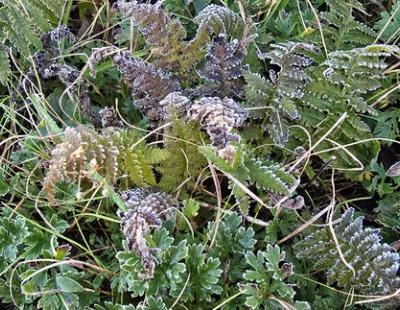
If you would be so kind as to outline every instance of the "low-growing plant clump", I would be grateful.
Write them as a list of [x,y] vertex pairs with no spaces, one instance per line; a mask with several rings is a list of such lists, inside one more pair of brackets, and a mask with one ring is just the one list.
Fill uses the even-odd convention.
[[400,5],[398,1],[273,0],[269,1],[247,0],[82,1],[0,0],[0,165],[0,307],[6,309],[93,309],[97,310],[228,309],[394,309],[400,308],[400,195],[399,98],[398,88]]

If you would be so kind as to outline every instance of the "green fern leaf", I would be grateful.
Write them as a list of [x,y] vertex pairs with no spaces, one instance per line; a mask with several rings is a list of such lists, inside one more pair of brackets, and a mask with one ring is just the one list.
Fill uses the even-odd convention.
[[31,2],[27,1],[27,3],[25,3],[24,7],[29,13],[28,17],[25,14],[25,18],[29,21],[32,26],[33,24],[35,28],[38,32],[42,32],[44,33],[50,31],[53,27],[49,19],[48,12],[44,12],[41,8],[36,6]]
[[162,175],[159,185],[162,190],[167,191],[173,191],[182,188],[182,192],[185,196],[185,191],[189,190],[195,183],[198,176],[201,171],[207,164],[207,162],[203,155],[199,153],[198,145],[200,145],[205,138],[197,122],[192,122],[185,124],[183,121],[174,119],[172,125],[172,126],[166,133],[164,140],[164,146],[166,151],[171,155],[167,160],[163,161],[157,169]]
[[265,190],[285,195],[290,195],[291,191],[291,187],[296,183],[296,179],[292,176],[283,170],[283,169],[279,164],[265,165],[259,160],[252,159],[245,162],[249,172],[249,176],[252,181],[254,181],[257,186]]
[[400,2],[396,0],[392,6],[390,12],[386,11],[381,12],[381,17],[379,21],[375,23],[374,29],[381,33],[381,38],[383,38],[387,42],[391,42],[395,40],[400,34]]
[[[213,148],[209,147],[201,147],[202,154],[208,158],[219,169],[232,175],[237,180],[247,187],[250,184],[254,184],[259,188],[265,191],[277,193],[284,195],[290,195],[292,191],[292,187],[296,184],[296,178],[291,173],[287,172],[277,163],[265,163],[247,153],[244,145],[240,145],[235,148],[235,152],[233,156],[229,161],[219,156]],[[231,180],[230,183],[230,187],[238,201],[241,202],[247,195],[244,191]]]
[[250,112],[253,117],[264,119],[263,126],[267,128],[273,139],[276,143],[283,144],[287,142],[288,138],[288,120],[296,120],[300,118],[300,114],[296,107],[295,100],[302,97],[304,93],[303,89],[311,80],[304,69],[312,65],[314,61],[304,52],[315,52],[316,48],[312,45],[302,43],[290,42],[279,44],[272,44],[273,50],[260,55],[260,59],[269,59],[271,63],[280,67],[280,71],[277,73],[270,69],[270,81],[257,74],[249,73],[244,76],[247,83],[245,90],[247,99],[246,104],[253,108]]
[[25,19],[18,10],[13,9],[9,6],[5,6],[0,9],[0,23],[2,24],[3,32],[5,36],[19,52],[25,56],[30,56],[30,47],[32,46],[39,49],[41,47],[41,43],[38,37],[31,28],[27,24]]
[[[316,139],[329,130],[343,113],[348,113],[347,117],[329,138],[342,145],[364,140],[372,137],[370,129],[364,121],[360,118],[359,113],[367,113],[375,115],[376,111],[366,101],[367,96],[380,88],[382,82],[385,78],[383,72],[387,66],[385,60],[396,48],[384,45],[373,45],[362,48],[357,48],[347,51],[335,51],[328,54],[328,60],[324,62],[318,67],[313,69],[310,73],[313,81],[304,88],[304,96],[300,100],[302,107],[300,111],[303,123],[316,129],[314,135]],[[376,156],[379,149],[379,142],[370,142],[355,145],[348,149],[359,161],[366,165]],[[354,167],[360,165],[349,154],[343,151],[338,151],[321,156],[325,159],[330,159],[333,154],[336,158],[334,166],[342,168]],[[323,141],[318,149],[324,149],[337,146],[338,145]]]
[[[41,34],[50,30],[59,23],[64,2],[63,0],[56,0],[52,1],[42,0],[30,0],[26,1],[12,0],[8,0],[0,9],[0,42],[5,44],[11,48],[10,51],[14,53],[18,52],[22,55],[21,60],[22,65],[26,64],[30,59],[30,55],[36,50],[43,48],[40,38]],[[0,83],[5,83],[6,76],[10,75],[9,65],[7,65],[6,54],[2,50],[0,53],[0,69],[2,70],[0,74]]]
[[39,9],[42,13],[49,21],[53,25],[57,25],[60,21],[61,15],[63,11],[63,9],[65,5],[65,1],[63,0],[54,0],[50,1],[46,0],[29,0],[30,6],[34,6]]
[[[344,1],[326,0],[326,2],[329,7],[329,11],[321,13],[321,18],[323,22],[323,28],[325,40],[328,46],[337,49],[344,49],[367,45],[372,43],[376,37],[376,32],[364,24],[355,20],[354,15],[355,11],[366,13],[361,3],[356,0]],[[320,41],[319,33],[317,40]]]
[[154,147],[149,147],[142,138],[143,137],[137,130],[120,130],[110,129],[109,135],[118,149],[118,168],[121,173],[127,175],[132,186],[138,186],[155,185],[156,181],[153,169],[154,165],[159,163],[165,160],[169,157],[169,153],[167,151]]

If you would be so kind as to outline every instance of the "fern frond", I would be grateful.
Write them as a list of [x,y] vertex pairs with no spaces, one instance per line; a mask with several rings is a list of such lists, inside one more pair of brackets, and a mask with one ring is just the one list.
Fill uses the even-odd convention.
[[89,60],[88,65],[92,72],[92,76],[96,74],[95,65],[105,58],[111,56],[112,61],[117,67],[123,76],[126,83],[131,89],[132,93],[136,100],[137,104],[143,113],[152,121],[156,121],[163,117],[162,110],[159,102],[169,94],[180,90],[180,86],[179,81],[162,70],[156,68],[153,64],[147,63],[142,60],[135,57],[130,52],[122,51],[114,46],[96,49],[95,48]]
[[297,243],[295,247],[298,258],[305,259],[309,261],[315,268],[323,268],[328,269],[328,277],[329,283],[337,282],[339,286],[348,289],[352,286],[359,292],[365,294],[387,294],[394,291],[400,287],[400,278],[396,275],[400,265],[400,256],[389,245],[380,243],[382,238],[378,229],[367,228],[363,226],[363,217],[354,218],[354,209],[350,208],[342,215],[341,221],[334,229],[343,255],[347,262],[353,267],[355,274],[344,263],[340,257],[335,243],[332,238],[328,229],[319,230],[309,235],[303,240]]
[[185,29],[178,19],[172,19],[161,7],[160,3],[154,4],[140,4],[135,1],[129,2],[117,1],[116,6],[125,18],[129,18],[133,25],[138,26],[142,32],[148,44],[150,44],[153,48],[153,52],[156,56],[155,64],[164,69],[169,70],[175,69],[180,66],[177,54],[184,49],[184,45],[183,41],[186,37],[186,31]]
[[20,53],[26,57],[30,55],[30,47],[41,49],[41,43],[39,39],[37,34],[32,30],[26,22],[24,17],[20,11],[15,8],[13,8],[9,5],[0,8],[0,21],[2,28],[2,32],[5,36],[5,39],[9,40],[12,46],[14,46]]
[[199,91],[205,95],[217,95],[221,97],[227,96],[230,97],[236,96],[240,98],[243,86],[243,82],[239,79],[242,75],[243,66],[242,62],[247,52],[246,47],[242,42],[235,40],[228,42],[225,34],[221,34],[213,40],[213,42],[208,47],[205,66],[199,71],[200,76],[212,84],[201,88]]
[[111,184],[116,183],[119,175],[127,176],[126,185],[141,186],[154,185],[156,182],[153,170],[154,165],[168,158],[168,152],[148,146],[137,131],[109,127],[100,134],[94,130],[83,126],[75,128],[68,127],[64,132],[64,142],[57,145],[51,153],[50,165],[43,184],[44,189],[50,200],[54,202],[56,185],[61,182],[69,184],[73,183],[82,184],[82,180],[90,183],[94,182],[86,168],[88,164],[94,169]]
[[117,146],[119,152],[118,159],[118,166],[120,173],[127,176],[132,186],[137,186],[156,185],[156,180],[153,170],[153,166],[169,158],[169,152],[155,147],[149,147],[145,141],[138,142],[143,137],[138,131],[110,128],[104,132],[113,142],[113,144]]
[[149,279],[153,278],[156,264],[156,260],[151,252],[154,251],[147,244],[146,236],[152,228],[159,228],[163,220],[170,218],[173,214],[173,208],[177,208],[178,204],[172,197],[165,193],[155,192],[141,188],[130,190],[121,193],[121,197],[124,201],[128,210],[122,213],[118,210],[118,214],[121,219],[121,229],[127,240],[129,250],[135,251],[141,259],[143,265],[144,273],[139,276],[142,279]]
[[237,128],[243,124],[247,117],[247,112],[242,108],[233,100],[226,97],[222,100],[217,97],[203,97],[195,101],[188,111],[188,115],[190,119],[199,121],[201,126],[205,128],[215,146],[226,147],[231,141],[239,141],[240,137],[237,135],[230,132],[234,129],[232,128]]
[[301,117],[296,107],[295,100],[304,96],[304,87],[312,80],[304,70],[313,64],[313,59],[304,53],[309,52],[314,52],[318,49],[312,45],[302,43],[288,42],[280,44],[272,44],[273,50],[259,56],[263,59],[268,58],[272,64],[279,66],[280,70],[277,74],[274,70],[270,70],[270,81],[257,74],[251,73],[244,74],[247,84],[245,88],[247,101],[246,104],[251,107],[260,107],[260,109],[251,110],[250,115],[256,118],[260,118],[264,119],[263,125],[267,128],[273,139],[276,143],[283,144],[288,141],[287,120],[296,120]]
[[249,177],[259,188],[273,192],[285,195],[290,195],[291,187],[296,183],[296,179],[291,175],[284,171],[284,170],[281,166],[277,164],[265,165],[259,160],[253,158],[246,161],[245,164],[249,172]]
[[206,138],[201,131],[198,122],[192,122],[186,123],[182,120],[174,119],[170,128],[166,130],[164,140],[164,149],[171,155],[167,160],[163,161],[157,169],[162,175],[159,186],[162,190],[170,192],[179,189],[181,190],[183,195],[186,195],[186,191],[192,187],[196,182],[198,176],[207,164],[207,162],[203,155],[199,152],[198,145],[201,145]]
[[203,59],[205,46],[211,39],[212,35],[217,35],[221,33],[229,34],[239,26],[241,19],[233,12],[227,8],[220,6],[210,5],[203,9],[200,13],[193,21],[199,25],[196,36],[190,40],[187,37],[186,29],[178,19],[173,18],[162,9],[161,2],[154,4],[145,4],[134,1],[129,2],[119,1],[115,5],[125,18],[129,18],[133,25],[137,26],[143,34],[147,43],[151,46],[152,63],[163,70],[174,71],[181,77],[186,78],[193,75],[193,70],[198,63]]
[[[247,185],[249,178],[249,169],[245,166],[244,161],[245,151],[243,145],[235,146],[230,145],[223,149],[217,151],[216,149],[210,146],[203,146],[199,148],[200,152],[209,160],[211,161],[216,168],[224,172],[232,175],[240,182],[245,185]],[[229,187],[238,204],[240,209],[244,214],[248,214],[249,204],[249,199],[247,193],[239,186],[232,180],[229,180]],[[229,148],[233,149],[230,156],[226,156],[225,151]]]
[[43,183],[44,190],[47,194],[50,201],[54,202],[55,198],[55,188],[58,182],[73,183],[79,182],[83,179],[90,179],[89,173],[86,169],[85,165],[89,164],[100,172],[108,182],[112,184],[116,181],[118,169],[118,148],[113,144],[111,140],[106,137],[100,135],[93,130],[82,126],[75,128],[66,128],[64,132],[64,142],[57,145],[51,153],[50,165]]
[[363,6],[359,1],[354,0],[343,2],[332,0],[326,0],[326,2],[329,7],[329,11],[321,13],[321,18],[326,27],[323,28],[325,39],[329,47],[333,47],[336,49],[346,49],[371,44],[376,37],[376,32],[363,23],[355,20],[354,16],[354,12],[357,11],[365,13]]
[[25,18],[30,22],[35,25],[38,31],[42,32],[46,32],[51,30],[53,27],[51,23],[52,18],[54,21],[54,16],[51,11],[50,13],[48,10],[44,11],[44,8],[40,6],[40,2],[38,7],[34,2],[30,1],[26,1],[25,3],[24,1],[24,11],[30,12],[28,16],[25,15]]
[[[291,195],[297,182],[296,178],[289,172],[285,171],[283,167],[277,163],[273,162],[269,163],[263,161],[249,154],[244,145],[237,145],[234,153],[230,160],[227,159],[220,156],[220,152],[216,152],[216,150],[211,147],[201,147],[200,149],[201,153],[211,161],[219,169],[232,175],[245,186],[248,186],[254,183],[260,190],[272,193],[276,193],[287,196]],[[248,195],[233,182],[230,182],[230,187],[239,203]]]
[[383,33],[381,34],[381,38],[385,40],[386,43],[391,42],[398,38],[400,34],[400,11],[399,7],[400,5],[400,1],[395,0],[392,6],[390,12],[386,11],[381,12],[381,16],[380,20],[375,23],[374,28],[380,33],[384,29]]
[[185,41],[187,35],[186,30],[178,19],[171,18],[161,7],[160,3],[154,4],[140,4],[135,1],[126,3],[118,0],[116,6],[122,13],[125,18],[129,18],[133,24],[139,28],[143,34],[147,42],[152,48],[153,62],[156,66],[165,70],[177,71],[183,74],[193,68],[201,58],[202,49],[209,39],[208,35],[199,35],[198,39],[202,42],[201,46],[198,45],[196,50],[189,46],[195,42]]
[[46,15],[53,25],[55,25],[59,23],[63,9],[63,8],[65,4],[63,0],[48,1],[46,0],[29,0],[30,3],[38,8],[43,11],[43,14],[47,14]]
[[0,8],[0,24],[2,28],[2,33],[4,37],[0,38],[3,41],[8,40],[13,48],[20,52],[25,57],[29,56],[31,52],[31,48],[40,49],[42,45],[39,38],[41,33],[49,31],[58,23],[61,16],[62,9],[64,4],[64,0],[56,0],[52,1],[42,0],[35,0],[25,1],[9,0],[4,6]]
[[[381,87],[381,83],[384,78],[383,72],[387,66],[384,60],[390,53],[393,48],[383,45],[374,45],[363,48],[358,48],[347,51],[336,51],[329,53],[329,61],[324,62],[310,73],[313,81],[304,88],[304,95],[301,99],[302,109],[300,110],[303,122],[316,128],[316,138],[328,130],[341,115],[346,112],[348,116],[331,138],[342,145],[365,139],[371,137],[370,130],[357,113],[364,113],[375,114],[375,110],[366,102],[365,97]],[[366,164],[376,155],[376,149],[371,143],[352,147],[351,152],[362,162]],[[338,166],[343,167],[354,166],[355,161],[341,150],[336,157]],[[321,148],[333,147],[323,141]]]
[[163,149],[152,147],[153,148],[148,148],[148,152],[146,152],[146,159],[148,163],[153,164],[158,164],[170,158],[171,154]]
[[227,147],[230,142],[235,141],[239,141],[240,137],[232,132],[233,129],[241,126],[247,117],[247,112],[243,109],[233,100],[226,97],[221,100],[219,97],[202,97],[193,103],[185,96],[178,92],[169,94],[165,99],[160,102],[160,105],[164,112],[166,118],[172,119],[176,116],[183,117],[184,120],[194,120],[199,122],[202,128],[206,130],[212,141],[213,145],[223,148]]
[[229,9],[225,7],[212,4],[203,9],[194,19],[194,21],[199,27],[199,31],[206,30],[211,34],[218,35],[222,33],[227,35],[231,35],[235,33],[241,27],[243,27],[243,23],[240,17]]
[[163,112],[165,118],[170,118],[176,116],[181,117],[185,117],[187,113],[187,112],[192,104],[192,101],[187,97],[180,92],[173,92],[169,94],[159,103],[164,112],[164,114]]

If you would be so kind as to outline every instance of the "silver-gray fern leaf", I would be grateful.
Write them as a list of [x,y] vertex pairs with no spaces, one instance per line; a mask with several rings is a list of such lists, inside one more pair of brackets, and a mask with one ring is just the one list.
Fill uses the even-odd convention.
[[400,287],[400,278],[397,274],[400,264],[400,257],[389,244],[381,243],[382,237],[378,229],[374,229],[363,226],[363,217],[354,218],[354,209],[350,208],[341,216],[341,222],[334,229],[337,238],[344,258],[353,268],[355,273],[342,261],[335,243],[328,229],[321,229],[309,235],[304,239],[296,244],[295,248],[297,257],[308,261],[317,269],[327,269],[329,283],[337,282],[339,286],[347,289],[353,286],[359,293],[368,294],[387,294],[392,293]]
[[300,119],[300,114],[297,108],[295,101],[303,97],[305,87],[311,80],[305,69],[311,66],[314,62],[312,58],[307,54],[315,53],[318,49],[313,45],[296,42],[285,42],[287,43],[271,44],[272,51],[258,55],[262,59],[269,59],[270,63],[279,67],[279,71],[277,72],[271,69],[269,72],[269,79],[263,77],[258,74],[248,72],[245,76],[247,84],[245,89],[248,106],[252,107],[250,115],[256,118],[265,118],[264,125],[267,129],[276,143],[283,144],[287,142],[288,138],[288,120],[292,121]]

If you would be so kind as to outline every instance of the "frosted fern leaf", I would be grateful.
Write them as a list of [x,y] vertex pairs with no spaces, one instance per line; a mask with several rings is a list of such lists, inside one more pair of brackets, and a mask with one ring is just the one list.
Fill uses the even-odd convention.
[[75,183],[81,180],[87,180],[91,181],[91,177],[85,165],[89,164],[102,175],[108,182],[112,184],[116,181],[118,170],[118,149],[107,136],[101,136],[94,131],[83,126],[75,128],[67,127],[64,132],[64,142],[57,145],[51,153],[51,158],[49,167],[43,183],[44,190],[47,194],[50,201],[54,203],[55,197],[55,190],[56,184],[60,182]]
[[135,57],[131,53],[120,50],[114,46],[104,48],[94,49],[88,63],[89,68],[91,69],[92,75],[95,75],[95,65],[105,58],[110,56],[112,61],[123,76],[125,82],[130,88],[138,106],[143,113],[152,121],[156,121],[163,117],[161,108],[159,102],[171,93],[180,90],[180,86],[179,81],[162,70],[157,68],[153,65]]
[[363,226],[363,217],[354,218],[354,209],[350,208],[341,216],[341,221],[334,229],[342,252],[344,257],[354,270],[355,274],[344,263],[338,253],[336,245],[332,238],[328,229],[319,230],[309,235],[295,246],[297,253],[297,257],[310,261],[317,269],[324,268],[328,269],[328,279],[330,283],[338,282],[339,286],[347,289],[353,286],[359,292],[366,294],[388,294],[400,287],[400,279],[397,274],[400,266],[400,256],[389,245],[381,243],[382,237],[378,230]]
[[242,21],[239,16],[227,8],[222,6],[214,5],[209,5],[200,12],[200,14],[195,17],[194,22],[198,24],[200,29],[205,29],[212,34],[217,34],[223,33],[228,35],[233,33],[238,27],[242,26]]
[[197,120],[203,128],[205,128],[215,146],[224,147],[233,141],[239,141],[239,136],[231,132],[235,128],[240,127],[247,118],[247,112],[242,108],[233,100],[226,97],[222,100],[216,97],[204,97],[194,102],[194,103],[188,111],[188,115],[189,119]]
[[226,34],[221,34],[213,40],[213,42],[208,47],[205,66],[199,71],[200,76],[210,82],[211,85],[202,88],[202,93],[209,95],[228,96],[232,97],[233,95],[240,96],[243,88],[243,83],[240,79],[243,68],[242,62],[247,52],[244,44],[235,39],[230,42],[227,42]]
[[144,271],[139,277],[143,279],[149,279],[153,278],[156,265],[156,260],[152,253],[157,250],[148,246],[146,238],[152,229],[156,229],[161,227],[162,221],[171,218],[173,214],[173,208],[179,207],[170,195],[141,188],[129,190],[121,193],[121,198],[124,200],[127,210],[126,212],[117,211],[118,215],[121,219],[121,229],[127,241],[128,248],[136,253],[141,259]]

